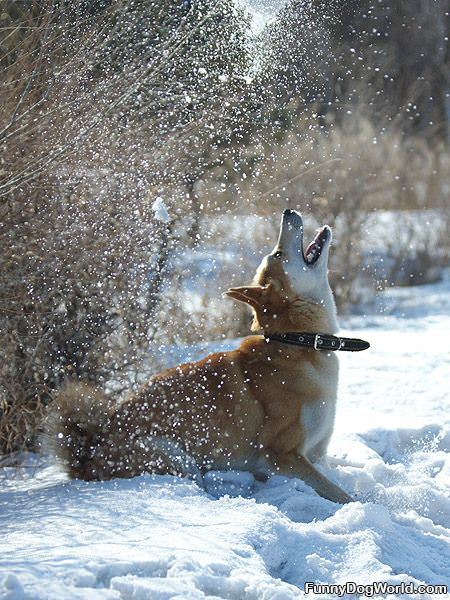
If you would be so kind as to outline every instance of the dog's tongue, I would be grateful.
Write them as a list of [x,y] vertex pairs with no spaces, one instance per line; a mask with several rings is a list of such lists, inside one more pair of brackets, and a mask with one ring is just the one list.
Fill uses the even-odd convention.
[[321,245],[320,244],[319,239],[322,233],[322,230],[320,230],[306,248],[305,255],[307,259],[311,253],[315,254],[315,252],[319,249]]
[[318,247],[317,243],[316,242],[316,238],[314,238],[314,240],[310,242],[310,243],[307,247],[305,253],[305,255],[308,259],[308,257],[311,252],[315,253],[315,252]]
[[310,242],[305,251],[305,258],[309,261],[313,260],[318,251],[320,253],[323,247],[324,239],[325,227],[322,227],[317,233],[312,241]]

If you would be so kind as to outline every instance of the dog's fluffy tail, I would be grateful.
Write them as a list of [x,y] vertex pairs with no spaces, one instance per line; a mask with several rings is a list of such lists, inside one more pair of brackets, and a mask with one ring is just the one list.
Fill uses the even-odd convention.
[[78,383],[69,383],[58,392],[48,411],[44,424],[43,434],[41,438],[41,444],[44,451],[52,454],[68,473],[71,478],[89,480],[106,478],[102,464],[107,453],[109,420],[112,403],[102,391],[86,384]]
[[201,473],[194,460],[173,440],[143,432],[138,435],[133,431],[127,434],[114,426],[114,405],[101,390],[82,383],[70,383],[58,392],[47,413],[41,438],[41,446],[44,451],[54,456],[72,479],[95,480],[107,480],[113,477],[131,477],[145,472],[149,473],[168,474],[191,477],[201,485],[203,484]]

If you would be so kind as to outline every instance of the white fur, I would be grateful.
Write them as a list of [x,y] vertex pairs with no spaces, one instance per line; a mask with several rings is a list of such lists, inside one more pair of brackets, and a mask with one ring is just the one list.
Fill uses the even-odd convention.
[[311,363],[303,365],[304,384],[313,388],[322,390],[321,398],[306,404],[301,408],[300,423],[304,435],[303,444],[299,452],[313,462],[322,461],[326,456],[326,450],[334,428],[337,393],[339,364],[336,354],[320,351],[320,364],[315,366]]
[[336,400],[331,398],[326,401],[317,402],[312,404],[305,404],[302,409],[301,417],[301,421],[305,434],[302,454],[308,458],[312,462],[321,462],[326,456],[327,447],[333,431],[335,418]]

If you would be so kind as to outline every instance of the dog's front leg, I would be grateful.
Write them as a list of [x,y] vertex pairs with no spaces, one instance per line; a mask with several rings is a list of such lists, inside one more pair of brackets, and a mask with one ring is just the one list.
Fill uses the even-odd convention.
[[276,471],[283,474],[300,478],[309,485],[321,496],[329,500],[342,504],[352,502],[353,498],[338,486],[329,480],[317,470],[313,464],[305,457],[291,453],[281,455],[275,455],[268,457]]

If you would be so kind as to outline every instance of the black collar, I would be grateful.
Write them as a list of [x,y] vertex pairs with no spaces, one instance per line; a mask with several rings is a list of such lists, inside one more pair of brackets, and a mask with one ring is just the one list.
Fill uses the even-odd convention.
[[267,341],[276,341],[297,346],[313,348],[317,350],[336,351],[348,351],[353,352],[368,349],[370,346],[369,342],[360,339],[340,337],[329,334],[319,333],[297,332],[290,332],[281,334],[263,334]]

